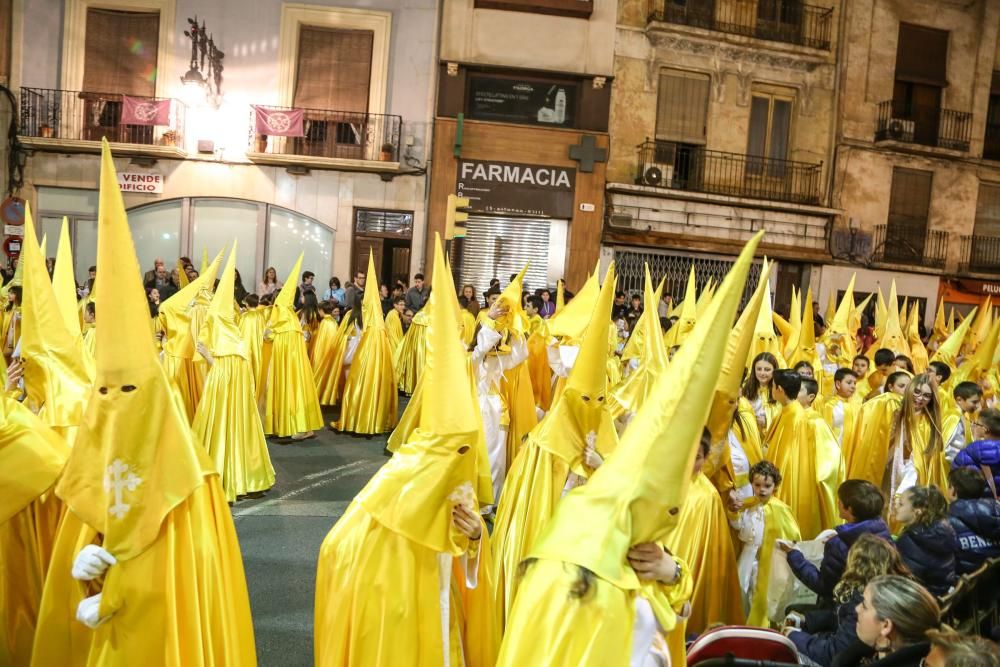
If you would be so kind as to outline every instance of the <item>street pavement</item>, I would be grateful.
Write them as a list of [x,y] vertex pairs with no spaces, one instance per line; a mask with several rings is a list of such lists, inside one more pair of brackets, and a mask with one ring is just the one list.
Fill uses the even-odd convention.
[[[383,454],[387,436],[361,437],[342,434],[325,429],[317,432],[317,438],[303,443],[280,444],[269,438],[268,446],[276,475],[276,485],[262,498],[238,501],[232,509],[241,548],[250,596],[259,665],[290,667],[313,665],[313,621],[316,561],[322,541],[356,494],[387,459]],[[324,411],[328,423],[335,415]]]

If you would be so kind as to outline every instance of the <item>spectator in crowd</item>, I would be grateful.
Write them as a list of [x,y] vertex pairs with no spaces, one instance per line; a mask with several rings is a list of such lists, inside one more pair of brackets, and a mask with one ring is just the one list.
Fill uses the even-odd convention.
[[550,318],[555,312],[555,304],[552,298],[552,293],[548,288],[540,290],[539,296],[542,302],[541,308],[539,310],[539,315],[544,319]]
[[633,322],[637,320],[644,310],[641,295],[637,293],[632,293],[631,300],[629,308],[627,312],[627,318]]
[[938,629],[940,625],[940,608],[934,596],[916,581],[900,575],[885,575],[874,578],[865,588],[862,600],[857,609],[858,620],[856,627],[858,639],[875,652],[875,662],[866,662],[869,650],[854,644],[838,654],[832,663],[833,667],[852,667],[863,664],[874,665],[881,667],[916,667],[931,649],[927,636],[928,631]]
[[[158,277],[161,271],[165,274],[169,275],[165,268],[165,264],[162,258],[158,257],[154,259],[154,264],[153,268],[145,273],[143,277],[143,283],[147,288],[151,286],[150,283],[154,282]],[[159,289],[160,285],[152,285]]]
[[462,288],[462,296],[466,299],[466,303],[465,307],[474,317],[477,316],[480,309],[480,303],[477,298],[475,288],[472,284],[465,284]]
[[341,286],[341,283],[338,277],[335,276],[330,278],[328,285],[328,289],[323,293],[323,300],[329,301],[333,301],[340,305],[344,304],[345,293]]
[[974,572],[988,559],[1000,556],[1000,503],[989,493],[984,475],[979,469],[968,467],[962,467],[951,469],[948,476],[952,503],[949,507],[949,521],[957,536],[959,549],[957,553],[957,571],[959,575]]
[[918,579],[934,594],[940,597],[946,594],[957,579],[956,568],[956,554],[958,550],[958,541],[954,530],[948,520],[948,503],[936,486],[918,486],[910,488],[897,497],[895,512],[896,518],[904,527],[896,542],[904,562]]
[[353,309],[360,306],[363,295],[366,280],[366,276],[363,270],[355,271],[354,281],[345,288],[345,299],[342,305],[347,309]]
[[154,287],[146,289],[147,299],[151,317],[154,318],[158,316],[158,309],[161,301],[159,291]]
[[315,274],[311,271],[306,270],[302,274],[300,284],[297,286],[294,297],[295,310],[297,310],[305,305],[304,296],[307,293],[312,293],[315,297],[315,286],[313,285]]
[[405,299],[406,307],[416,313],[424,306],[430,293],[430,288],[424,284],[424,274],[418,273],[414,276],[412,285],[405,295]]
[[862,535],[869,534],[891,541],[890,531],[882,517],[884,498],[878,487],[867,481],[852,478],[842,483],[837,490],[839,517],[846,522],[834,528],[836,534],[825,543],[823,558],[818,568],[807,560],[800,550],[794,549],[788,553],[788,564],[797,579],[818,595],[820,606],[829,606],[837,583],[842,578],[850,548]]
[[390,293],[389,287],[385,284],[381,284],[379,290],[379,295],[383,317],[387,315],[389,311],[393,309],[393,299]]
[[275,293],[282,287],[282,282],[278,280],[276,269],[273,267],[268,267],[265,272],[262,282],[258,285],[257,294],[260,298],[261,297]]
[[896,355],[894,362],[895,366],[900,370],[905,370],[911,374],[915,374],[915,370],[912,361],[908,356],[900,354],[901,355]]
[[242,304],[248,293],[242,282],[241,276],[238,270],[235,270],[234,289],[234,298],[238,304]]
[[489,307],[488,299],[488,295],[494,287],[500,290],[500,281],[497,277],[490,280],[488,289],[483,292],[483,307]]
[[925,667],[1000,667],[1000,646],[994,642],[979,636],[962,634],[945,625],[939,630],[929,630],[926,635],[931,644],[930,651],[921,665]]
[[[871,534],[862,534],[847,553],[846,567],[832,594],[837,607],[833,610],[817,610],[789,615],[791,622],[798,625],[787,625],[784,631],[796,646],[800,655],[823,667],[830,666],[837,654],[860,642],[857,635],[858,607],[863,601],[864,588],[876,577],[886,575],[910,576],[908,569],[902,564],[897,550],[890,541]],[[870,655],[874,650],[862,643],[865,648],[860,650]]]
[[975,440],[956,455],[952,465],[954,468],[971,466],[982,470],[992,494],[996,498],[997,490],[1000,485],[1000,410],[988,408],[981,411],[978,418],[972,424],[973,436]]
[[663,318],[667,317],[673,304],[673,299],[671,295],[667,293],[663,293],[657,307],[658,317]]
[[186,265],[185,270],[188,280],[188,282],[192,282],[198,278],[200,274],[192,265]]
[[628,309],[628,305],[626,302],[626,296],[624,292],[618,291],[615,295],[612,310],[612,320],[618,321],[616,320],[624,319],[627,315]]

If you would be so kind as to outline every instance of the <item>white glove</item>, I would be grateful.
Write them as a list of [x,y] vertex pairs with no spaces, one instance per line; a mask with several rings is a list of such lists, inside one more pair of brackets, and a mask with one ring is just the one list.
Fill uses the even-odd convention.
[[111,616],[102,618],[99,616],[102,593],[98,594],[85,598],[79,603],[76,614],[76,620],[85,625],[91,629],[95,629]]
[[116,560],[108,551],[97,545],[90,544],[83,548],[74,561],[72,569],[72,577],[77,580],[84,581],[90,581],[100,576],[110,566],[116,564]]

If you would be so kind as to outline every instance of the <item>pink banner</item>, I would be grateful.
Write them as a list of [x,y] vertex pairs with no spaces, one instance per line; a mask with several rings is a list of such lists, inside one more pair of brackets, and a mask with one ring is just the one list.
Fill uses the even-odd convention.
[[255,113],[255,130],[257,135],[282,136],[299,137],[304,136],[304,111],[299,109],[285,110],[278,110],[254,105]]
[[122,124],[139,125],[170,126],[170,100],[153,100],[146,98],[138,98],[123,95]]

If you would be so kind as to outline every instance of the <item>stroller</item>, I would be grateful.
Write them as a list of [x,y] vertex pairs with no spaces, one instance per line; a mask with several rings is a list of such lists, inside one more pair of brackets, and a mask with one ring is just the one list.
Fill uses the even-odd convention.
[[724,666],[743,667],[779,667],[799,664],[797,651],[793,643],[781,633],[756,627],[740,626],[724,626],[705,631],[687,650],[687,666],[692,667],[720,667]]

